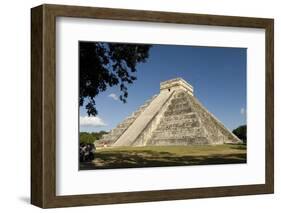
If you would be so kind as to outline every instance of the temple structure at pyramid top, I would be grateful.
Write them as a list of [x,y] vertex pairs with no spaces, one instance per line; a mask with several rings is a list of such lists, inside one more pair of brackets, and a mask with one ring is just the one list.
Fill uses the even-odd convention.
[[182,78],[174,78],[160,83],[160,93],[154,96],[147,101],[123,121],[119,124],[101,139],[95,142],[96,146],[150,146],[185,145],[196,144],[200,145],[209,144],[240,143],[242,142],[233,134],[213,115],[198,101],[194,95],[193,86],[188,83]]
[[183,90],[187,92],[191,95],[193,96],[193,86],[192,86],[183,79],[181,78],[177,78],[169,80],[160,83],[160,92],[167,91],[172,92],[170,91],[179,90]]

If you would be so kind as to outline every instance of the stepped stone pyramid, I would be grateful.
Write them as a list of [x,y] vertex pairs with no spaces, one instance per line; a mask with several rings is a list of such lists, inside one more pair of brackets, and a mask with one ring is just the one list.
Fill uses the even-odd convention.
[[165,145],[183,145],[196,144],[200,145],[209,144],[240,143],[242,142],[232,133],[193,96],[193,87],[181,78],[177,78],[166,81],[160,83],[160,93],[154,96],[143,105],[135,112],[96,142],[96,146],[142,146]]

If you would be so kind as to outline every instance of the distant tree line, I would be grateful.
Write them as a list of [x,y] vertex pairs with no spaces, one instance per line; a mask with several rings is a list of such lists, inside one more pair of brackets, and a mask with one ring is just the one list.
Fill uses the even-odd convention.
[[247,127],[246,125],[242,125],[238,127],[232,131],[233,133],[234,134],[240,139],[244,142],[242,143],[247,143]]
[[80,132],[80,134],[79,138],[80,144],[92,144],[97,140],[101,139],[102,135],[107,134],[107,132],[105,131],[101,131],[99,132],[90,132],[92,133],[86,132]]

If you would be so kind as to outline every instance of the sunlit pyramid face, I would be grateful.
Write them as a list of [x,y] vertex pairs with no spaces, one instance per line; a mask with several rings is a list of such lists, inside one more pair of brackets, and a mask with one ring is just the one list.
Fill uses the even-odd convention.
[[104,144],[115,147],[118,146],[138,146],[165,145],[214,144],[237,143],[242,142],[234,135],[198,101],[193,95],[193,87],[182,78],[174,78],[160,83],[160,93],[154,96],[138,109],[130,116],[128,117],[109,133],[105,135],[96,143],[98,146]]

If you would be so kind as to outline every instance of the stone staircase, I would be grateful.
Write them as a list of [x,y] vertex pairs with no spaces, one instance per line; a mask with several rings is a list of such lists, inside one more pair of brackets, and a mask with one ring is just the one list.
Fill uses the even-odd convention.
[[165,91],[160,93],[157,97],[153,99],[150,103],[142,112],[140,116],[135,119],[135,120],[113,145],[114,146],[130,146],[138,144],[143,144],[143,142],[139,143],[137,141],[140,135],[148,129],[149,124],[152,122],[167,102],[173,96],[174,92],[170,91]]
[[124,120],[113,129],[107,134],[103,135],[103,137],[95,142],[96,146],[107,146],[117,141],[117,140],[128,128],[136,119],[149,105],[157,96],[158,95],[154,95],[153,97],[148,100],[133,113]]

